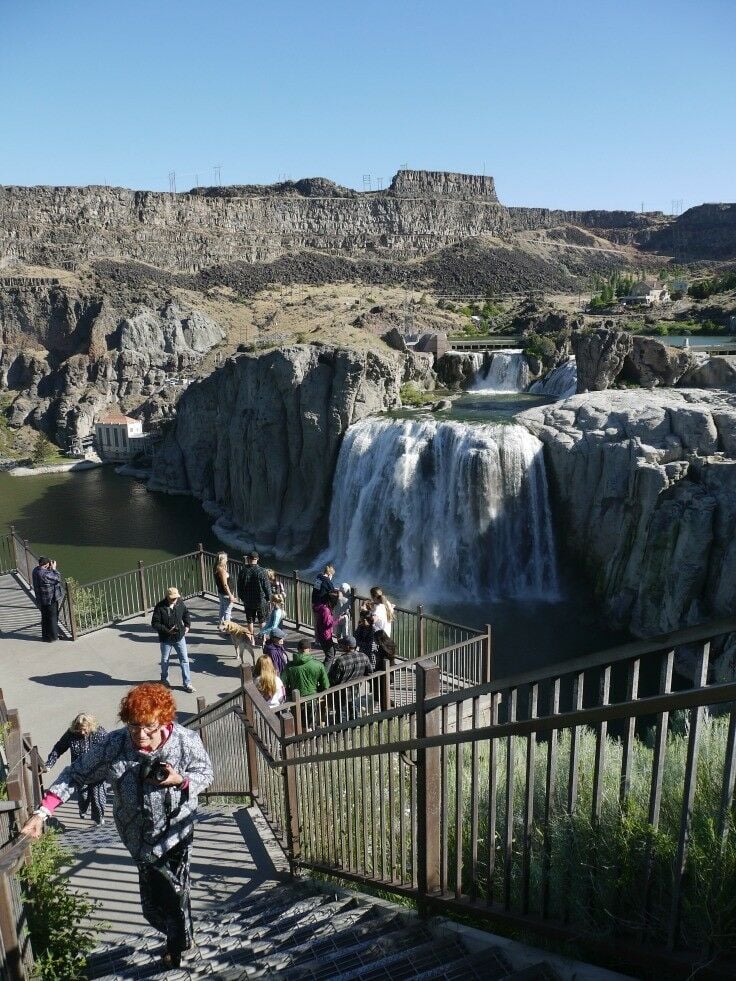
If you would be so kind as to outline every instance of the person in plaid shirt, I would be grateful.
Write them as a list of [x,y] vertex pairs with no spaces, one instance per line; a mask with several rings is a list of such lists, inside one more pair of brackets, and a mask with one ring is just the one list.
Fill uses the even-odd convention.
[[328,672],[330,684],[333,686],[365,677],[371,674],[373,670],[369,658],[361,651],[357,649],[357,642],[351,634],[339,640],[337,653],[331,664]]

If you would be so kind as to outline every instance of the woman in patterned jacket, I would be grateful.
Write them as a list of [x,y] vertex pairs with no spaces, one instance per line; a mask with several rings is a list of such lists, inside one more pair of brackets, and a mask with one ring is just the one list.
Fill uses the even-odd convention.
[[[88,713],[79,713],[72,722],[67,730],[53,747],[45,763],[45,769],[51,769],[65,752],[70,751],[72,765],[93,747],[102,742],[107,735],[107,731],[100,725],[95,717]],[[107,802],[107,786],[105,781],[93,784],[89,784],[79,788],[77,796],[80,817],[85,817],[87,810],[91,809],[91,817],[96,825],[104,824],[105,811]]]
[[31,838],[41,837],[45,819],[79,787],[107,780],[114,789],[113,815],[119,835],[138,866],[142,910],[147,921],[166,936],[165,968],[180,966],[182,953],[193,944],[189,873],[198,794],[210,784],[213,775],[211,762],[197,733],[176,723],[176,705],[169,689],[160,684],[146,683],[131,689],[121,702],[119,716],[125,726],[112,732],[63,772],[42,799],[42,804],[21,830]]

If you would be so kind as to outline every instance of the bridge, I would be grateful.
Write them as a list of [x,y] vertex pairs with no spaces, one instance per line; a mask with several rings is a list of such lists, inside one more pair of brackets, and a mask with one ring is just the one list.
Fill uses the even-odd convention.
[[524,344],[522,337],[518,335],[509,336],[491,335],[486,337],[474,338],[448,336],[448,341],[451,351],[464,352],[485,352],[502,349],[513,348],[522,348]]
[[[28,597],[22,564],[36,557],[16,536],[0,544],[5,591],[0,602],[4,685],[11,685],[24,718],[48,740],[80,709],[79,687],[89,688],[105,722],[124,688],[157,673],[156,643],[147,639],[150,604],[170,582],[176,582],[197,616],[192,642],[193,677],[206,703],[186,704],[180,720],[199,731],[213,758],[215,777],[202,812],[202,852],[195,852],[196,894],[204,938],[191,977],[247,965],[254,971],[322,964],[321,976],[380,977],[512,977],[522,967],[516,951],[493,935],[475,955],[449,927],[396,919],[397,909],[370,907],[370,901],[293,877],[312,871],[359,887],[378,888],[415,902],[424,913],[462,912],[490,925],[540,938],[572,938],[630,971],[659,969],[661,976],[686,977],[702,963],[713,902],[730,875],[736,771],[736,683],[713,680],[709,673],[711,642],[736,630],[736,619],[715,622],[506,678],[493,678],[490,635],[428,616],[422,609],[400,611],[396,633],[400,658],[372,676],[289,702],[278,715],[267,708],[247,671],[240,675],[228,647],[217,633],[210,555],[200,549],[171,561],[81,586],[64,614],[78,639],[49,648],[33,639],[39,620]],[[134,951],[124,924],[130,916],[130,869],[111,838],[83,832],[68,811],[62,817],[66,838],[80,847],[70,875],[106,902],[100,914],[114,923],[92,960],[91,977],[150,976],[156,939],[148,933]],[[38,758],[16,715],[9,717],[8,754],[21,764],[8,783],[12,817],[0,846],[0,892],[13,900],[14,917],[0,916],[0,934],[20,977],[28,953],[14,875],[27,843],[13,835],[25,809],[40,797]],[[310,584],[293,573],[286,577],[289,637],[311,633]],[[561,977],[592,977],[588,969],[536,951],[535,970],[523,977],[540,979],[551,963]],[[309,941],[287,928],[265,934],[260,952],[252,946],[260,924],[298,920],[310,911]],[[733,977],[735,949],[708,954],[708,977]],[[686,645],[694,659],[694,678],[674,686],[675,650]],[[621,903],[621,875],[631,875],[639,887]],[[348,948],[337,942],[332,916],[347,930]],[[496,975],[481,966],[496,958],[507,966]],[[387,948],[374,941],[384,927],[392,938]],[[709,826],[715,835],[706,849],[700,835]]]

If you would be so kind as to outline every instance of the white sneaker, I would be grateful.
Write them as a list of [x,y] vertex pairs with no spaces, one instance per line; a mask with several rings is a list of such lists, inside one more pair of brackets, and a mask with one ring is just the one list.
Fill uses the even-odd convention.
[[184,685],[184,691],[188,693],[196,693],[196,688],[190,685],[188,686]]

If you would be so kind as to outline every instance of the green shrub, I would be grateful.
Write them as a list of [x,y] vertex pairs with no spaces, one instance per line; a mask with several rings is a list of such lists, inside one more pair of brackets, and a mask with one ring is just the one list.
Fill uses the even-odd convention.
[[529,331],[526,335],[524,353],[530,356],[542,359],[546,357],[552,357],[556,352],[556,345],[554,340],[549,336],[539,334],[533,331]]
[[400,396],[402,404],[406,406],[419,407],[436,400],[436,394],[431,392],[426,392],[413,382],[407,382],[400,387]]
[[32,845],[30,861],[22,868],[20,874],[36,968],[36,975],[44,981],[76,981],[85,977],[86,958],[96,944],[96,930],[86,923],[95,906],[92,901],[72,889],[67,880],[59,873],[72,857],[71,853],[62,848],[55,833],[50,831]]
[[84,630],[93,626],[99,626],[105,623],[105,606],[102,598],[91,588],[80,585],[75,578],[69,577],[64,581],[74,607],[77,625]]

